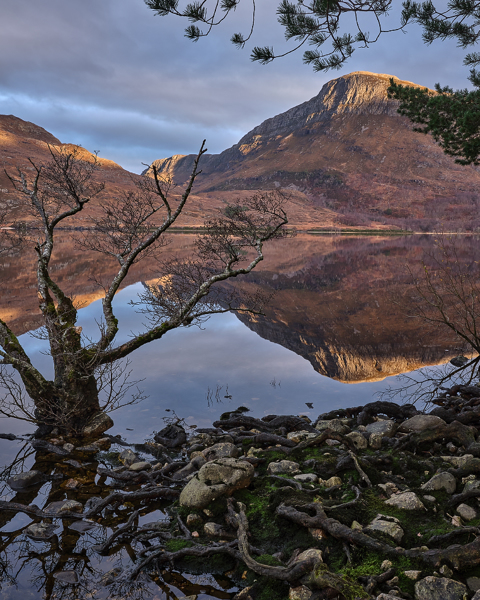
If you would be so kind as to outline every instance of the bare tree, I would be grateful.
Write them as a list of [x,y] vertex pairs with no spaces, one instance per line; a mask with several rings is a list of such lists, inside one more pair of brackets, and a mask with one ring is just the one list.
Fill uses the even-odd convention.
[[449,391],[448,385],[470,386],[480,380],[480,263],[472,258],[471,247],[464,251],[454,236],[441,234],[436,237],[434,252],[425,256],[418,271],[410,270],[413,285],[398,302],[405,312],[411,317],[419,320],[435,329],[437,340],[439,328],[443,333],[446,339],[459,355],[443,366],[430,367],[415,373],[408,373],[400,376],[401,387],[389,389],[384,395],[389,396],[399,395],[410,401],[414,400],[431,401]]
[[[138,177],[135,190],[115,200],[102,200],[103,184],[96,181],[99,162],[81,160],[76,150],[50,149],[51,161],[41,167],[32,162],[32,177],[19,170],[16,176],[7,174],[35,220],[39,240],[35,243],[39,305],[54,367],[54,380],[48,380],[35,368],[15,335],[5,322],[0,320],[0,382],[6,390],[0,413],[35,421],[45,433],[55,425],[67,433],[82,433],[88,423],[103,413],[98,390],[106,381],[112,383],[123,371],[108,371],[109,365],[114,365],[145,344],[162,337],[170,330],[200,322],[211,314],[227,310],[250,311],[259,310],[259,298],[246,299],[235,293],[212,293],[216,284],[250,272],[263,258],[263,246],[268,240],[282,236],[287,220],[282,204],[283,198],[279,193],[259,193],[231,210],[228,215],[207,223],[204,232],[198,238],[193,256],[187,261],[160,262],[159,284],[149,286],[141,301],[149,303],[143,310],[148,313],[145,331],[120,344],[114,344],[119,327],[113,306],[114,297],[134,264],[165,245],[165,235],[184,209],[199,171],[199,161],[206,150],[204,141],[197,156],[188,183],[180,196],[169,197],[170,186],[153,166],[153,177]],[[96,199],[102,215],[94,219],[94,227],[83,237],[82,246],[114,258],[119,268],[104,289],[103,318],[97,340],[86,339],[77,325],[77,306],[52,277],[50,265],[55,243],[55,229],[66,223]],[[21,377],[22,386],[13,375],[13,370]],[[119,398],[113,398],[110,409]]]

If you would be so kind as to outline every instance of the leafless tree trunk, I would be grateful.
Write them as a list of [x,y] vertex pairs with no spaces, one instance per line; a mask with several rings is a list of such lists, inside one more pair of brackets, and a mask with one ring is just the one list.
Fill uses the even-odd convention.
[[[50,149],[51,161],[40,167],[32,162],[33,178],[20,170],[16,176],[7,174],[35,220],[39,240],[36,244],[39,307],[44,319],[44,331],[49,343],[56,377],[50,382],[35,368],[8,324],[0,320],[0,380],[7,393],[0,407],[0,413],[33,421],[47,427],[57,426],[66,432],[81,433],[87,423],[102,411],[99,396],[99,382],[111,366],[145,344],[160,338],[172,329],[198,323],[212,314],[229,310],[256,311],[260,309],[260,298],[243,298],[234,293],[221,293],[213,286],[232,277],[248,274],[263,258],[263,244],[269,240],[283,235],[287,219],[282,207],[283,197],[277,193],[260,193],[243,202],[242,206],[231,207],[228,215],[206,223],[204,232],[198,237],[194,254],[186,261],[159,261],[159,283],[148,287],[141,301],[148,323],[145,330],[125,343],[115,345],[119,322],[114,314],[113,299],[134,264],[164,246],[166,232],[175,223],[186,204],[199,170],[199,161],[206,151],[204,142],[196,158],[190,178],[180,197],[169,197],[170,184],[161,178],[156,168],[152,167],[153,177],[140,176],[134,179],[136,189],[115,200],[101,200],[105,184],[97,183],[94,176],[99,169],[97,161],[81,161],[76,150]],[[77,326],[77,309],[73,301],[52,278],[50,265],[55,243],[55,230],[60,225],[65,226],[92,201],[98,201],[102,215],[94,220],[94,227],[85,234],[80,246],[112,257],[118,264],[117,272],[105,289],[103,300],[103,322],[97,340],[86,340]],[[12,368],[20,375],[27,395],[12,375]],[[107,379],[122,378],[118,370],[107,374]],[[34,410],[28,409],[28,396],[33,402]]]

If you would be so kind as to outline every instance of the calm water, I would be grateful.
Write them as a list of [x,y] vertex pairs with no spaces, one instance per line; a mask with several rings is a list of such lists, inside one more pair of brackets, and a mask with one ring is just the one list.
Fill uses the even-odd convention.
[[[388,238],[318,238],[302,236],[273,248],[270,258],[243,285],[276,293],[263,318],[251,319],[230,314],[213,316],[203,328],[192,327],[177,330],[133,353],[129,369],[148,398],[140,404],[122,408],[112,415],[116,424],[110,433],[120,434],[130,442],[140,442],[164,425],[162,419],[175,413],[189,424],[207,427],[223,412],[245,405],[257,417],[269,414],[303,414],[315,419],[321,412],[370,402],[395,379],[391,374],[440,362],[457,351],[440,335],[428,333],[401,313],[392,296],[402,297],[409,285],[405,264],[417,264],[432,246],[432,237]],[[165,574],[162,581],[144,583],[144,588],[113,596],[101,585],[101,576],[119,563],[131,563],[125,552],[102,560],[90,548],[110,532],[108,526],[82,536],[60,528],[55,542],[32,542],[21,533],[32,520],[24,515],[2,515],[0,532],[0,600],[55,598],[67,600],[118,598],[141,600],[161,600],[196,593],[200,599],[231,598],[236,588],[232,582],[209,574],[198,576]],[[144,287],[138,282],[122,290],[114,301],[120,324],[119,343],[142,329],[143,318],[129,304]],[[17,459],[16,469],[29,469],[39,457],[20,443],[0,440],[1,461],[8,467]],[[35,365],[49,376],[50,365],[45,343],[25,332],[20,339]],[[17,498],[19,502],[42,505],[48,500],[76,496],[55,484],[45,484],[37,496]],[[98,300],[81,309],[79,322],[86,336],[94,336],[102,308]],[[80,583],[74,587],[56,581],[52,574],[63,569],[75,569],[80,575]],[[26,423],[0,418],[0,432],[25,433],[33,429]],[[59,278],[65,269],[65,282],[82,282],[81,276],[76,276],[65,249]],[[468,262],[478,251],[478,239],[462,240],[461,259]],[[16,319],[17,325],[32,319],[33,310],[28,304]],[[9,293],[20,298],[29,284],[18,278],[18,290]],[[146,521],[162,518],[162,511],[141,517]],[[187,249],[190,241],[177,238],[176,244]],[[2,499],[12,495],[4,486]],[[149,276],[142,272],[137,279],[146,280]],[[96,464],[92,464],[94,485]],[[6,480],[7,470],[0,479]]]

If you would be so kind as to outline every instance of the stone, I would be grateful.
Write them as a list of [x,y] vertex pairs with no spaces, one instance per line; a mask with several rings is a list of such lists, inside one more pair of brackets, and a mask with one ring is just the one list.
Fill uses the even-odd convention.
[[394,421],[390,420],[381,420],[368,424],[366,427],[366,432],[369,434],[377,434],[383,437],[392,437],[396,430],[396,425]]
[[363,529],[363,527],[358,521],[354,520],[351,525],[351,529],[356,530],[362,531]]
[[321,550],[316,548],[311,548],[306,550],[299,554],[295,560],[295,562],[300,562],[308,559],[313,557],[317,563],[323,563],[323,555]]
[[130,449],[125,449],[127,450],[124,450],[119,454],[118,459],[122,464],[128,467],[132,465],[133,464],[140,462],[140,461],[137,455]]
[[58,515],[66,512],[83,513],[83,506],[81,503],[74,500],[63,500],[50,503],[45,507],[44,512],[49,513],[57,514]]
[[150,470],[152,467],[151,463],[150,463],[146,461],[139,461],[141,462],[136,462],[130,465],[129,468],[130,471],[138,472],[143,471]]
[[80,481],[73,478],[72,477],[62,484],[62,488],[63,487],[67,489],[76,489],[80,487],[82,485]]
[[16,491],[20,491],[25,489],[31,486],[39,484],[45,481],[44,474],[39,471],[35,470],[32,470],[14,475],[7,480],[7,483],[12,490]]
[[466,583],[468,587],[471,591],[477,592],[480,588],[480,578],[478,577],[470,577],[466,579]]
[[63,443],[63,449],[70,453],[71,452],[75,449],[75,446],[73,444],[69,443],[65,443],[64,445]]
[[94,445],[98,447],[101,450],[109,450],[111,446],[111,442],[112,443],[110,439],[106,437],[98,439],[94,443]]
[[193,595],[185,596],[178,598],[178,600],[196,600],[198,599],[198,595],[194,594]]
[[102,412],[96,415],[87,422],[82,431],[82,435],[86,437],[100,437],[104,432],[113,427],[114,423],[112,419],[107,414]]
[[340,419],[333,419],[329,420],[324,420],[318,421],[315,427],[318,431],[324,431],[328,429],[340,434],[344,435],[349,432],[349,428],[345,425],[344,425]]
[[421,432],[427,430],[436,429],[436,428],[445,426],[446,422],[438,416],[426,414],[419,414],[410,418],[405,421],[400,425],[399,430],[403,432]]
[[381,565],[381,567],[382,571],[386,571],[390,569],[393,565],[391,561],[389,560],[384,560]]
[[398,600],[398,596],[390,593],[380,593],[376,598],[376,600]]
[[186,433],[183,427],[177,424],[170,424],[155,434],[154,438],[157,443],[159,443],[168,448],[176,448],[186,443],[187,439]]
[[318,477],[315,474],[311,473],[308,473],[304,474],[299,474],[294,476],[294,479],[304,483],[315,483],[318,481]]
[[442,565],[439,570],[439,573],[445,577],[450,578],[453,576],[453,571],[446,565]]
[[413,492],[406,491],[408,492],[402,492],[393,496],[384,502],[385,504],[396,507],[401,509],[410,510],[425,510],[425,507],[416,494]]
[[297,431],[291,432],[287,434],[287,439],[294,441],[296,443],[300,443],[300,442],[312,439],[320,435],[313,432],[303,430],[301,431]]
[[404,535],[404,531],[399,524],[400,523],[398,519],[379,514],[367,527],[367,531],[376,532],[382,533],[389,536],[398,544],[400,543]]
[[421,498],[424,500],[431,503],[435,503],[436,502],[436,498],[433,496],[429,495],[425,495]]
[[208,462],[193,476],[182,491],[179,500],[181,506],[198,509],[204,508],[213,500],[223,495],[228,495],[239,489],[247,488],[253,479],[254,471],[254,467],[248,462],[232,458],[224,458]]
[[421,571],[417,570],[407,570],[409,571],[404,571],[404,575],[409,579],[413,580],[414,581],[418,580],[421,574]]
[[223,533],[223,528],[219,524],[212,522],[207,522],[204,526],[204,532],[207,536],[212,537],[220,537]]
[[462,503],[457,507],[456,511],[460,516],[460,517],[466,521],[469,521],[476,518],[477,515],[476,510],[466,504]]
[[192,528],[198,527],[199,526],[203,523],[203,519],[200,515],[193,513],[191,513],[187,516],[186,521],[187,527]]
[[480,459],[474,459],[473,454],[465,454],[461,456],[442,456],[441,458],[445,461],[450,463],[457,468],[465,468],[471,459],[473,459],[480,464]]
[[309,528],[308,531],[313,538],[319,541],[328,537],[328,536],[324,530],[320,528]]
[[472,600],[480,600],[480,590],[478,591],[476,591],[474,595],[471,599]]
[[361,432],[356,431],[352,431],[345,436],[350,439],[353,443],[357,449],[366,449],[368,445],[368,442],[365,436],[360,433]]
[[330,488],[342,485],[342,481],[340,477],[336,476],[333,476],[328,479],[329,480],[323,481],[324,480],[320,481],[319,479],[319,483],[325,487]]
[[57,572],[53,574],[54,578],[63,583],[72,584],[78,583],[79,580],[77,572],[73,570],[67,570],[63,571]]
[[289,600],[309,600],[313,593],[308,587],[301,585],[302,586],[292,587],[289,590],[289,597],[288,595]]
[[33,523],[26,528],[25,532],[27,536],[34,540],[45,541],[50,539],[56,535],[55,532],[59,527],[59,525],[52,524],[41,522],[43,523]]
[[445,490],[449,494],[454,494],[456,487],[456,479],[451,473],[447,472],[442,472],[435,475],[428,481],[421,486],[421,489],[427,491],[434,491]]
[[467,587],[462,583],[446,578],[442,578],[431,576],[429,576],[416,582],[415,587],[415,600],[463,600],[467,593]]
[[382,444],[382,438],[383,436],[377,433],[371,433],[368,440],[368,445],[373,449],[380,449]]
[[203,454],[207,462],[210,461],[222,458],[237,458],[240,453],[236,446],[232,443],[226,442],[218,443],[210,447],[203,450]]
[[97,528],[99,527],[98,524],[87,521],[75,521],[68,526],[68,529],[70,529],[77,532],[82,534]]
[[271,474],[279,475],[282,474],[294,475],[300,472],[299,464],[295,462],[286,460],[282,460],[278,462],[272,462],[268,465],[267,472]]
[[96,444],[92,443],[94,444],[84,445],[86,446],[77,447],[77,452],[87,454],[95,454],[99,452],[99,448]]
[[474,479],[472,480],[466,481],[462,492],[466,492],[471,490],[480,488],[480,480]]

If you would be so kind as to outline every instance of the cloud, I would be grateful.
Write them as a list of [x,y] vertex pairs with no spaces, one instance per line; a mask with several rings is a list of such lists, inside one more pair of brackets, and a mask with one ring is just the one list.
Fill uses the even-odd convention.
[[[328,79],[356,70],[389,73],[430,86],[438,80],[459,87],[465,86],[467,70],[460,67],[464,52],[451,43],[437,43],[429,47],[422,45],[418,29],[384,35],[380,42],[365,50],[357,50],[348,64],[337,73],[317,74],[303,64],[299,52],[265,67],[249,61],[248,50],[239,51],[228,41],[234,31],[249,31],[249,8],[241,6],[232,17],[209,37],[194,44],[183,37],[184,22],[172,17],[158,18],[139,0],[83,0],[81,4],[60,0],[18,0],[2,8],[2,35],[0,39],[0,113],[10,113],[43,126],[65,142],[79,143],[133,170],[140,170],[139,163],[174,154],[195,152],[202,139],[207,138],[211,152],[219,152],[237,142],[242,135],[264,120],[314,96]],[[276,24],[272,3],[266,3],[259,11],[254,43],[274,45],[278,49],[284,44],[282,28]],[[399,17],[393,13],[392,23]]]

